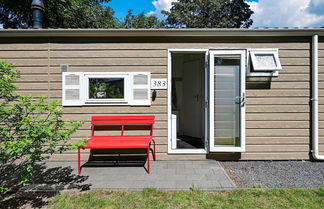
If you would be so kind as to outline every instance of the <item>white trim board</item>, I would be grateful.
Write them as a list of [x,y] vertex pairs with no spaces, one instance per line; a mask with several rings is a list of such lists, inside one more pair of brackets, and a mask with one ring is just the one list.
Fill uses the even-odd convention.
[[[172,117],[171,119],[172,111],[172,105],[171,97],[172,91],[171,93],[172,87],[172,81],[171,83],[172,75],[172,53],[195,53],[200,52],[205,54],[205,73],[207,69],[208,71],[208,63],[206,63],[206,60],[208,60],[209,49],[168,49],[168,79],[168,90],[167,94],[168,100],[168,154],[206,154],[207,152],[207,148],[205,145],[205,149],[172,149],[172,123],[171,125]],[[205,141],[207,140],[207,136],[205,132]]]
[[[209,119],[209,152],[245,152],[245,83],[246,77],[245,79],[246,63],[246,50],[214,50],[210,52],[210,57],[209,80],[210,78],[209,85],[209,112],[212,114],[209,114],[210,118]],[[214,146],[214,89],[214,63],[214,59],[215,55],[240,55],[241,59],[239,76],[240,82],[240,92],[239,96],[240,102],[241,109],[240,110],[240,134],[241,146],[239,147]]]

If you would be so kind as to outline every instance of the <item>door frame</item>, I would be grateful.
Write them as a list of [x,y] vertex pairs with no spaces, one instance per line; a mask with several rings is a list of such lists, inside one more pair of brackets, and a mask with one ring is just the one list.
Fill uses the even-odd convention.
[[[209,78],[209,112],[210,112],[208,124],[209,128],[208,134],[209,136],[209,152],[245,152],[245,100],[246,82],[245,84],[246,78],[246,50],[233,50],[227,49],[225,50],[211,50],[209,53],[209,65],[210,65],[208,74]],[[214,144],[214,85],[215,87],[214,80],[214,59],[215,55],[240,55],[241,57],[239,77],[240,75],[240,102],[241,107],[240,112],[240,135],[241,147],[215,147]]]
[[204,74],[205,82],[204,89],[205,97],[204,95],[205,105],[206,103],[206,99],[209,97],[208,92],[207,83],[209,83],[208,77],[209,65],[208,66],[209,60],[209,49],[168,49],[168,70],[167,74],[168,84],[167,92],[168,104],[167,102],[168,108],[168,114],[167,118],[168,124],[168,154],[206,154],[208,149],[208,146],[206,146],[208,141],[208,121],[206,117],[208,117],[208,107],[206,104],[205,107],[204,115],[205,123],[204,129],[205,135],[204,139],[205,143],[205,148],[203,149],[172,149],[172,124],[171,120],[172,110],[172,59],[172,53],[204,53],[205,55],[205,66],[204,70],[205,70]]

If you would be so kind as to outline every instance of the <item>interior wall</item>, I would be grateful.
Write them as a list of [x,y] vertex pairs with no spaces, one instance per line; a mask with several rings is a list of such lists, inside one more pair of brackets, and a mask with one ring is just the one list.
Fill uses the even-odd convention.
[[177,116],[177,135],[182,135],[182,123],[180,123],[181,118],[181,113],[180,111],[183,107],[182,101],[183,101],[182,93],[183,91],[183,79],[182,81],[183,73],[183,65],[184,59],[183,61],[184,56],[181,54],[174,54],[172,57],[172,108],[172,114],[178,115]]

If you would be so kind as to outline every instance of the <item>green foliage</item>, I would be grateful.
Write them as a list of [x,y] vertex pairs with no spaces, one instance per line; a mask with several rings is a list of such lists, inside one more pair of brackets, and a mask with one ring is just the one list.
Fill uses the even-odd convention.
[[165,11],[161,12],[167,16],[166,22],[167,20],[168,27],[184,28],[247,28],[252,25],[253,21],[250,18],[253,13],[250,9],[248,4],[243,0],[180,0],[172,3],[171,12]]
[[[39,98],[18,94],[14,92],[17,88],[13,83],[19,76],[19,72],[13,69],[13,65],[0,61],[0,125],[0,167],[4,173],[11,172],[19,172],[19,184],[23,185],[27,185],[30,181],[32,177],[34,167],[37,162],[42,161],[57,153],[61,153],[67,150],[76,149],[85,143],[81,141],[73,144],[67,143],[71,136],[82,124],[82,122],[66,121],[62,120],[62,109],[58,101],[48,101],[46,97]],[[6,187],[12,187],[16,185],[0,185],[0,190]]]
[[31,15],[32,11],[31,8],[31,4],[32,0],[14,0],[16,1],[10,0],[1,0],[0,3],[0,23],[4,25],[2,26],[5,28],[25,28],[29,26],[27,25],[31,25],[32,19]]
[[9,101],[11,101],[14,97],[13,91],[17,89],[17,87],[12,83],[20,76],[19,71],[13,69],[13,65],[2,61],[0,61],[0,98]]
[[45,1],[44,27],[61,28],[113,28],[117,24],[116,20],[113,16],[114,12],[110,7],[102,5],[111,1],[112,0],[56,0],[54,1]]
[[153,189],[147,189],[142,192],[122,192],[100,191],[70,193],[66,192],[54,197],[51,201],[50,208],[64,209],[75,208],[81,209],[84,208],[171,208],[231,208],[244,208],[248,209],[255,208],[306,208],[319,209],[323,208],[324,200],[324,188],[314,189],[301,189],[295,188],[293,189],[253,189],[217,192],[189,191],[164,192]]
[[[115,18],[113,9],[106,5],[112,0],[56,0],[54,1],[49,0],[44,1],[45,5],[44,22],[43,27],[46,28],[157,28],[168,27],[183,28],[181,27],[192,28],[248,28],[253,22],[250,18],[253,13],[250,9],[248,4],[243,0],[181,0],[174,2],[170,12],[165,11],[161,12],[167,16],[166,21],[160,21],[156,16],[146,16],[143,12],[136,15],[130,9],[124,21],[120,21]],[[31,4],[32,0],[0,0],[0,22],[4,28],[27,28],[32,26],[32,15]]]
[[[113,16],[115,12],[109,7],[104,5],[103,3],[107,3],[112,0],[54,0],[56,1],[46,0],[45,2],[44,23],[43,27],[48,28],[48,27],[55,28],[111,28],[116,26],[116,20]],[[0,23],[2,23],[4,28],[26,28],[32,26],[32,15],[31,4],[32,0],[2,0],[0,3]]]
[[164,23],[163,21],[159,21],[157,17],[153,16],[147,16],[142,12],[136,15],[134,15],[132,10],[128,10],[128,13],[125,18],[121,25],[121,27],[126,28],[159,28],[164,27]]

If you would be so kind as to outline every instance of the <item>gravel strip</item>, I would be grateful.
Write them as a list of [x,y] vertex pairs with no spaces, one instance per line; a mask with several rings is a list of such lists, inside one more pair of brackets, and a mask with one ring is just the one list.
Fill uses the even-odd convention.
[[324,162],[295,161],[241,161],[237,162],[221,162],[221,164],[235,183],[239,186],[245,188],[267,188],[280,187],[289,188],[293,187],[314,188],[324,187]]

